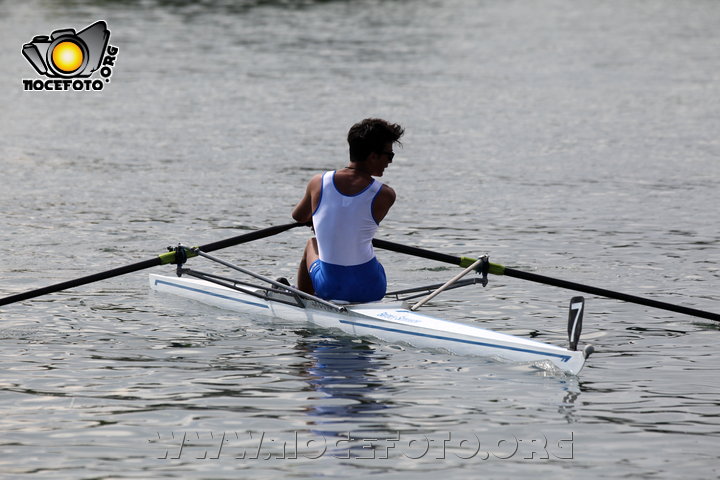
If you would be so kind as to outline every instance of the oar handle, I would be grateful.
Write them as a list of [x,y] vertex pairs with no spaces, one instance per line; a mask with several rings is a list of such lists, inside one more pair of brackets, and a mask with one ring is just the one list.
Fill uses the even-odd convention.
[[[461,257],[445,254],[411,246],[401,244],[380,239],[373,239],[372,243],[375,247],[419,257],[438,261],[455,265],[466,268],[478,260],[471,257]],[[505,266],[489,262],[489,268],[488,273],[496,275],[504,275]]]
[[311,226],[310,222],[306,223],[292,223],[274,226],[259,230],[254,231],[226,239],[207,244],[197,248],[200,250],[207,253],[233,246],[243,243],[247,243],[256,240],[261,239],[275,235],[297,227],[306,226]]

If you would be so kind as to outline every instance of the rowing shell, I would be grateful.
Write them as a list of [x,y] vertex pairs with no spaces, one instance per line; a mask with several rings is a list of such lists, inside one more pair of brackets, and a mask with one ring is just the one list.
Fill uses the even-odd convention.
[[400,303],[375,303],[348,305],[345,311],[334,310],[325,305],[306,299],[299,301],[292,295],[281,291],[262,292],[264,299],[213,283],[193,278],[163,276],[150,273],[149,279],[151,288],[233,311],[286,319],[291,321],[308,322],[327,328],[334,328],[356,337],[371,336],[389,342],[401,342],[422,348],[443,349],[456,354],[498,358],[506,361],[538,364],[543,367],[549,360],[557,369],[576,376],[584,366],[586,355],[583,351],[573,351],[557,346],[460,323],[440,319],[410,311]]

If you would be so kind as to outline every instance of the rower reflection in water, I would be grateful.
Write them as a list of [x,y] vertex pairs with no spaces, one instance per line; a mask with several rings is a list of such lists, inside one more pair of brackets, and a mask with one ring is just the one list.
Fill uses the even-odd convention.
[[[347,337],[340,336],[336,338],[312,339],[307,342],[298,342],[298,348],[307,351],[307,356],[312,359],[312,364],[308,366],[309,382],[314,390],[325,395],[326,399],[347,400],[347,402],[319,401],[309,407],[309,414],[315,417],[352,418],[367,415],[374,411],[389,408],[386,404],[380,403],[372,398],[373,393],[380,389],[387,388],[376,377],[374,372],[384,367],[374,349],[365,342],[359,342]],[[319,418],[311,424],[319,425],[335,421],[331,418],[324,420]]]
[[316,236],[308,241],[298,271],[298,289],[328,300],[339,300],[357,303],[377,301],[384,297],[387,283],[384,270],[375,257],[372,240],[380,222],[384,218],[395,201],[396,195],[393,189],[372,178],[382,176],[394,157],[393,146],[402,136],[405,130],[399,125],[389,123],[383,119],[364,119],[350,128],[348,135],[350,161],[348,166],[343,169],[315,175],[308,183],[305,194],[291,214],[295,220],[303,223],[312,221]]
[[379,354],[365,342],[361,342],[342,336],[335,338],[310,338],[298,342],[297,347],[307,353],[303,355],[312,360],[305,373],[313,390],[319,393],[323,396],[312,400],[308,406],[307,428],[312,437],[322,441],[315,446],[326,448],[325,454],[342,456],[350,453],[348,449],[358,452],[351,454],[360,458],[364,452],[360,443],[348,441],[347,434],[369,428],[366,422],[371,422],[377,430],[384,415],[380,412],[394,406],[391,400],[393,388],[380,380],[375,372],[387,369],[384,356]]

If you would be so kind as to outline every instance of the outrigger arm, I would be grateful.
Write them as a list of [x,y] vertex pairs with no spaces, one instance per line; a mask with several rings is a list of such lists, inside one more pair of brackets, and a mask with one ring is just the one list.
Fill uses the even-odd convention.
[[[185,254],[175,256],[181,261],[187,257],[187,252],[189,252],[194,256],[199,256],[203,257],[227,267],[250,276],[267,283],[278,289],[285,290],[293,294],[298,297],[314,301],[339,312],[347,312],[346,307],[320,298],[302,291],[298,289],[256,273],[213,256],[202,251],[198,247],[190,248],[180,245],[176,248],[168,247],[176,251],[184,250]],[[178,277],[184,273],[188,273],[192,275],[195,273],[181,268],[181,265],[178,261]],[[223,285],[222,283],[215,281],[209,276],[203,275],[203,279]]]
[[483,255],[477,260],[460,273],[419,301],[414,305],[410,307],[410,311],[416,311],[423,305],[442,292],[446,290],[473,270],[477,270],[482,276],[481,282],[484,288],[487,284],[487,277],[489,266],[488,255]]

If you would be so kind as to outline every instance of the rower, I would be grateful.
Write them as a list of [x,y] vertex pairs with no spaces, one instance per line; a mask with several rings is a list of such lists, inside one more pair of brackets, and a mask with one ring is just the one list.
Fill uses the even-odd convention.
[[402,127],[377,118],[368,118],[352,126],[347,137],[350,158],[349,165],[343,169],[315,175],[308,183],[303,197],[294,208],[291,216],[298,222],[312,221],[316,236],[308,240],[298,271],[298,289],[328,300],[339,300],[355,303],[377,301],[384,297],[387,284],[384,268],[376,259],[372,244],[374,234],[396,199],[395,191],[390,187],[374,179],[382,176],[394,157],[393,145],[398,142],[405,131]]

